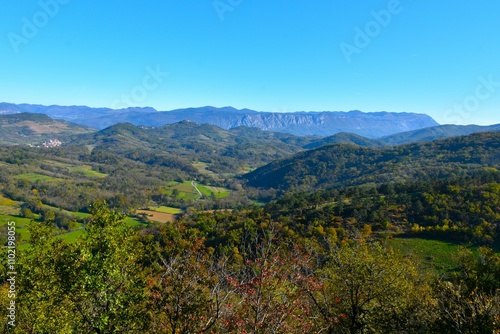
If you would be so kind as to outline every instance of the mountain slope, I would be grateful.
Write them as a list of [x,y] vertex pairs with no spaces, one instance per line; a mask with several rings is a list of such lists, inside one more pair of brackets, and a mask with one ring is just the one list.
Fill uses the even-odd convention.
[[399,133],[392,135],[378,138],[379,141],[390,145],[395,145],[408,143],[428,141],[443,138],[467,135],[480,132],[491,132],[500,131],[500,124],[488,126],[468,125],[453,125],[449,124],[447,125],[443,125]]
[[444,138],[454,137],[468,135],[473,133],[488,132],[495,132],[500,131],[500,124],[487,126],[471,125],[442,125],[415,130],[397,133],[392,135],[382,137],[375,139],[371,139],[351,133],[344,132],[315,140],[303,147],[307,149],[312,149],[326,145],[337,144],[353,144],[365,147],[379,147],[387,145],[397,145],[429,141]]
[[230,131],[208,124],[197,124],[186,120],[178,123],[157,127],[140,127],[127,123],[115,125],[92,134],[87,134],[77,137],[70,145],[87,145],[100,149],[128,155],[127,157],[143,161],[150,160],[152,155],[162,156],[169,159],[180,159],[187,163],[198,161],[209,163],[217,173],[240,173],[244,169],[249,168],[254,169],[274,160],[290,156],[302,150],[302,146],[310,142],[307,138],[302,138],[287,134],[278,134],[257,129],[239,128]]
[[273,162],[250,173],[243,176],[247,181],[250,187],[274,188],[284,190],[310,190],[320,187],[332,187],[356,185],[373,182],[378,183],[422,179],[455,175],[464,175],[486,167],[500,168],[500,132],[493,133],[480,133],[467,136],[449,138],[423,143],[409,144],[383,148],[367,148],[349,144],[332,145],[300,153],[290,158]]
[[311,143],[303,147],[309,149],[317,148],[325,145],[340,144],[352,144],[364,147],[379,147],[385,145],[379,141],[375,139],[369,139],[365,137],[351,133],[342,132],[336,134],[332,136],[322,138]]
[[54,120],[47,115],[30,113],[20,113],[14,114],[0,115],[0,144],[9,145],[27,144],[38,145],[51,139],[57,139],[61,141],[69,141],[71,136],[94,132],[95,130],[90,128],[59,120]]
[[254,127],[264,130],[289,133],[302,136],[309,135],[329,136],[341,132],[350,132],[367,137],[372,138],[438,125],[431,117],[423,114],[379,112],[371,113],[364,113],[360,111],[340,112],[331,111],[317,112],[295,112],[283,113],[261,112],[245,109],[240,110],[230,107],[219,108],[213,107],[190,108],[159,112],[152,108],[132,108],[116,110],[105,108],[91,108],[83,106],[75,106],[71,107],[61,106],[18,105],[5,103],[0,103],[0,113],[11,113],[27,111],[46,114],[52,117],[102,129],[114,124],[128,122],[135,125],[154,126],[156,127],[187,120],[201,124],[206,123],[214,125],[227,130],[241,126]]
[[433,119],[426,115],[420,114],[379,112],[375,113],[364,113],[359,111],[341,112],[300,112],[280,113],[260,112],[249,110],[238,110],[228,107],[224,108],[205,107],[184,109],[141,115],[130,114],[125,116],[126,120],[134,124],[141,124],[155,126],[186,120],[198,123],[209,123],[225,129],[229,129],[241,126],[254,127],[264,130],[278,132],[285,132],[300,136],[309,135],[329,136],[341,132],[350,132],[371,138],[438,125]]

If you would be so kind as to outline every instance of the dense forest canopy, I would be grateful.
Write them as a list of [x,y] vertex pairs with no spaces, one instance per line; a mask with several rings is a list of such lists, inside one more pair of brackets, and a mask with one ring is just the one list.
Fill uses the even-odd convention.
[[319,187],[338,187],[371,183],[379,183],[400,182],[423,179],[431,177],[448,177],[470,175],[486,167],[498,168],[500,164],[500,132],[491,132],[438,140],[429,142],[401,145],[385,148],[370,148],[347,144],[334,145],[326,146],[300,153],[290,158],[276,161],[243,176],[251,187],[275,188],[288,191],[310,191]]

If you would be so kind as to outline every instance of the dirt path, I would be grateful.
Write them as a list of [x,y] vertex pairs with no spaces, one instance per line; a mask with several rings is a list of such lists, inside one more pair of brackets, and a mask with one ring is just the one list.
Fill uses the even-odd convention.
[[199,194],[199,198],[198,199],[202,198],[203,194],[201,192],[197,187],[195,181],[192,181],[191,184],[194,188]]

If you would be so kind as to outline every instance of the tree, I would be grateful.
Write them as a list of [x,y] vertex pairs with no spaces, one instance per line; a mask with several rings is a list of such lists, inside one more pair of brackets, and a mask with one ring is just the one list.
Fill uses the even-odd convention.
[[29,227],[31,236],[30,247],[19,255],[17,292],[18,322],[15,332],[24,333],[108,333],[141,332],[147,331],[149,323],[146,306],[146,281],[144,277],[145,269],[142,265],[143,253],[142,245],[135,237],[135,233],[124,221],[122,215],[109,209],[104,202],[98,202],[91,207],[92,218],[86,227],[84,236],[72,245],[54,237],[54,228],[50,224],[32,223]]
[[423,306],[426,288],[419,281],[416,266],[411,261],[392,251],[386,249],[378,244],[354,243],[333,248],[325,265],[318,273],[319,279],[322,283],[322,288],[316,291],[310,291],[309,296],[316,308],[316,312],[322,320],[323,331],[330,333],[362,333],[366,332],[399,333],[410,332],[412,328],[424,327],[425,313]]
[[24,206],[22,206],[20,212],[20,216],[26,218],[30,219],[34,219],[35,217],[33,213],[28,207]]
[[53,227],[42,223],[31,223],[29,227],[31,238],[29,247],[19,255],[16,305],[17,309],[17,321],[16,332],[23,333],[72,333],[78,328],[77,324],[81,321],[79,315],[74,313],[74,305],[63,289],[64,282],[67,278],[66,274],[76,251],[75,247],[67,244],[53,236]]
[[78,250],[72,259],[63,287],[66,294],[73,304],[77,314],[81,317],[81,330],[87,333],[108,333],[127,332],[146,330],[149,322],[146,310],[146,297],[145,293],[146,283],[141,262],[143,255],[142,245],[134,236],[134,231],[126,225],[122,215],[109,209],[104,202],[96,202],[91,208],[92,217],[87,225],[83,239],[77,244]]
[[152,314],[152,333],[205,333],[214,329],[225,310],[227,301],[232,291],[225,288],[225,267],[223,263],[212,261],[207,255],[193,247],[192,249],[186,249],[181,255],[174,255],[169,258],[161,258],[159,273],[150,280],[149,297]]
[[235,296],[232,300],[232,313],[225,319],[223,328],[225,332],[238,333],[303,333],[313,329],[313,322],[310,316],[309,306],[305,301],[304,279],[308,280],[302,270],[306,258],[299,252],[293,253],[277,246],[272,231],[256,245],[255,255],[244,261],[237,272],[227,278],[228,284],[235,290]]
[[459,270],[446,280],[436,282],[433,290],[438,301],[438,312],[439,316],[435,324],[435,330],[444,333],[500,333],[500,256],[487,247],[480,247],[476,256],[470,250],[463,248],[459,251],[459,260],[460,266]]

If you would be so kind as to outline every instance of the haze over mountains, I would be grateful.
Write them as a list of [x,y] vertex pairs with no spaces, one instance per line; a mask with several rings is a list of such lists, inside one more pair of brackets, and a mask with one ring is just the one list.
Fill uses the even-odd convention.
[[339,132],[330,136],[298,136],[290,133],[266,131],[256,127],[240,126],[228,129],[224,129],[218,126],[209,124],[201,124],[189,121],[185,121],[159,126],[139,126],[128,123],[118,123],[101,130],[69,122],[59,119],[53,119],[45,114],[29,113],[25,112],[10,114],[3,113],[0,117],[0,144],[15,145],[33,145],[37,146],[51,139],[57,139],[65,145],[73,145],[78,144],[115,146],[126,147],[133,146],[145,148],[151,146],[157,148],[173,145],[172,140],[179,142],[173,146],[195,148],[202,152],[213,152],[211,145],[218,147],[232,147],[231,150],[241,150],[242,146],[246,147],[251,146],[255,147],[266,146],[277,150],[268,157],[280,158],[282,154],[274,155],[279,151],[290,153],[305,149],[312,149],[327,145],[338,144],[352,144],[364,147],[380,147],[427,141],[482,132],[495,132],[500,131],[500,124],[485,126],[469,125],[465,126],[455,125],[441,125],[403,132],[377,138],[369,138],[350,132]]
[[101,130],[114,124],[127,122],[135,125],[154,126],[161,126],[187,120],[201,124],[211,124],[227,130],[241,126],[256,127],[264,130],[289,133],[301,136],[308,135],[328,136],[341,132],[348,132],[371,138],[375,138],[402,132],[420,129],[438,125],[438,123],[429,116],[424,114],[380,112],[372,113],[364,113],[360,111],[339,112],[335,111],[313,112],[295,112],[283,113],[261,112],[248,109],[239,110],[231,107],[218,108],[212,107],[188,108],[169,111],[158,111],[152,108],[130,108],[117,110],[106,108],[92,108],[84,106],[48,106],[25,104],[0,103],[0,114],[8,114],[24,112],[45,114],[55,119],[61,119]]

